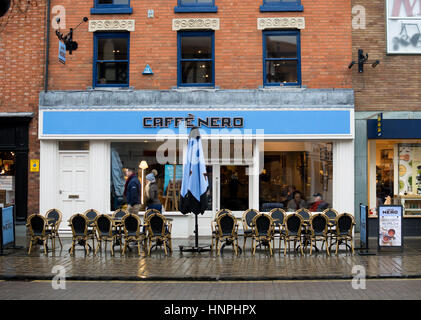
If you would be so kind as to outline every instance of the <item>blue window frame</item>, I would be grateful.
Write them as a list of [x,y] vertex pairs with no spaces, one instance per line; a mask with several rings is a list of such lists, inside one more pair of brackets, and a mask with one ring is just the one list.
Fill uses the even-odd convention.
[[217,8],[215,5],[215,0],[178,0],[178,5],[174,8],[174,12],[178,13],[189,12],[217,12]]
[[265,86],[301,86],[301,66],[300,43],[300,32],[297,30],[293,30],[289,31],[263,31],[263,77]]
[[131,7],[130,6],[130,0],[94,0],[94,6],[91,10],[90,14],[131,14],[133,11]]
[[268,12],[287,11],[295,11],[299,12],[304,10],[302,3],[301,5],[301,0],[263,0],[263,5],[260,6],[260,11],[263,12]]
[[177,85],[181,87],[185,86],[190,87],[194,86],[201,87],[214,87],[215,82],[214,67],[214,31],[205,31],[201,32],[197,31],[180,31],[178,34],[178,76]]
[[117,33],[102,33],[94,32],[94,46],[93,69],[93,87],[129,87],[129,60],[130,34],[127,32]]

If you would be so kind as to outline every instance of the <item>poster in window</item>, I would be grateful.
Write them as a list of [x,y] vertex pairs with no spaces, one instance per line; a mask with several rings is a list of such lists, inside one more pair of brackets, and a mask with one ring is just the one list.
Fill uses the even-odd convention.
[[421,0],[387,0],[387,53],[392,54],[421,54]]
[[402,234],[402,218],[403,210],[402,206],[392,206],[387,205],[383,206],[379,206],[379,236],[378,243],[379,247],[402,247],[403,243]]

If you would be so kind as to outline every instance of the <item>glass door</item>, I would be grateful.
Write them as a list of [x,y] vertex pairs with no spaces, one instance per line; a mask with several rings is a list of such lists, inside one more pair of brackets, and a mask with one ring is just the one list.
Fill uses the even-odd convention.
[[229,209],[237,216],[241,216],[244,211],[251,208],[250,197],[250,177],[247,173],[248,166],[244,165],[214,165],[213,171],[214,175],[214,192],[216,200],[214,203],[216,208],[215,212],[221,209]]

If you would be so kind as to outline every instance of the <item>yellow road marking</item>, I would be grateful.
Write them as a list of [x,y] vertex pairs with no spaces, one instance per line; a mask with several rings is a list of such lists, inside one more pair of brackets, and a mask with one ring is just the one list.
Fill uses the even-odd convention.
[[[225,284],[235,284],[258,283],[288,283],[311,282],[349,282],[353,279],[315,279],[313,280],[265,280],[235,281],[197,281],[199,280],[191,281],[158,281],[138,280],[132,281],[110,280],[67,280],[67,282],[82,283],[105,283],[136,284]],[[380,279],[367,279],[365,280],[371,282],[374,281],[421,281],[421,278],[382,278]],[[30,282],[40,283],[45,282],[51,282],[51,280],[34,280]],[[5,280],[0,280],[0,282],[3,281]]]

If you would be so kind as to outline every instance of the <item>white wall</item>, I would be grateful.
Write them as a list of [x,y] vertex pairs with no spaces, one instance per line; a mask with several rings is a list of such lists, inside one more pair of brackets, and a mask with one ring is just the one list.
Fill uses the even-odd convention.
[[343,140],[334,142],[333,149],[333,208],[340,213],[346,212],[355,216],[354,207],[354,141]]

